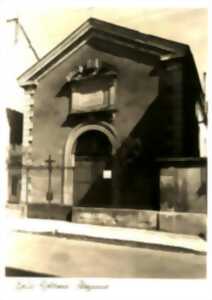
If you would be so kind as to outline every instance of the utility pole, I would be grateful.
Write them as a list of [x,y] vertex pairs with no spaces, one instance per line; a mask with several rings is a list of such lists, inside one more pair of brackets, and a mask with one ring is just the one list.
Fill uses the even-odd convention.
[[14,40],[15,44],[16,44],[18,40],[18,34],[19,30],[22,32],[27,42],[29,47],[32,51],[37,61],[41,60],[40,59],[35,49],[32,44],[30,39],[21,23],[20,22],[18,18],[11,18],[13,19],[9,19],[7,20],[8,24],[10,22],[14,22],[15,24],[15,42]]

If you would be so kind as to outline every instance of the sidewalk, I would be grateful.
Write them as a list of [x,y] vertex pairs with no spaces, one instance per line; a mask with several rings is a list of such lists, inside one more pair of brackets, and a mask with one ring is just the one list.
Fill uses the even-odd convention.
[[72,238],[79,239],[123,245],[133,246],[145,248],[175,251],[189,252],[193,252],[197,254],[206,254],[207,250],[207,242],[201,238],[197,236],[164,232],[130,228],[101,226],[97,225],[70,223],[68,222],[55,220],[31,219],[8,219],[6,222],[7,230],[12,231],[17,231],[41,234],[46,234],[58,237]]

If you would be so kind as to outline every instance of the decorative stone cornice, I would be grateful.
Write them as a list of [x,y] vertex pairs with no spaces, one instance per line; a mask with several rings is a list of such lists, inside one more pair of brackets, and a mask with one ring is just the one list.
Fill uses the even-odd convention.
[[89,59],[85,65],[80,65],[73,70],[66,76],[66,80],[67,82],[80,81],[82,80],[91,78],[102,75],[109,75],[116,76],[117,74],[113,66],[111,66],[101,61],[97,58],[95,59]]
[[81,82],[85,82],[85,80],[89,80],[99,78],[110,79],[110,83],[111,87],[113,85],[112,83],[113,79],[117,77],[117,71],[114,67],[114,66],[108,64],[102,61],[97,58],[93,59],[88,59],[88,61],[83,65],[79,65],[70,71],[68,75],[64,79],[65,83],[57,94],[57,97],[63,97],[69,95],[71,87],[73,87],[77,84]]
[[26,81],[26,82],[22,84],[22,86],[25,92],[25,94],[32,96],[34,95],[38,85],[38,82],[34,81]]

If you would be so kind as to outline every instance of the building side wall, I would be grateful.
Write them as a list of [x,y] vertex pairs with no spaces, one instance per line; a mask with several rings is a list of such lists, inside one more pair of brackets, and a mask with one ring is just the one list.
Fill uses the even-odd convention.
[[[115,105],[117,110],[111,123],[116,133],[121,146],[128,138],[137,139],[142,146],[139,150],[140,156],[138,162],[128,166],[121,167],[121,182],[118,188],[121,195],[120,201],[117,205],[122,207],[131,208],[159,209],[159,197],[158,193],[159,187],[158,176],[156,168],[148,168],[148,160],[153,161],[156,157],[183,156],[185,147],[184,132],[186,128],[184,127],[185,121],[183,99],[184,90],[182,78],[182,66],[180,62],[168,65],[152,77],[153,66],[142,63],[137,63],[131,60],[98,51],[86,45],[65,60],[41,80],[34,96],[32,121],[33,125],[31,147],[32,151],[31,158],[33,169],[29,170],[29,175],[27,183],[29,187],[25,196],[28,202],[45,202],[48,188],[48,172],[45,161],[50,153],[55,161],[52,176],[52,184],[54,196],[53,202],[63,204],[64,176],[63,178],[64,155],[65,145],[72,128],[62,126],[68,115],[69,106],[68,99],[64,97],[58,99],[56,96],[64,84],[66,76],[77,66],[86,64],[89,59],[98,59],[113,66],[117,73]],[[123,157],[121,163],[125,162],[125,157]]]

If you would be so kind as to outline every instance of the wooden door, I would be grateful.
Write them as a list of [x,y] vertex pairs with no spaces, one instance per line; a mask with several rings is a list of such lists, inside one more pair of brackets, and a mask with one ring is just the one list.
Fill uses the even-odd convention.
[[74,205],[80,205],[84,198],[85,198],[86,194],[90,192],[92,188],[95,188],[95,185],[99,183],[98,182],[102,180],[102,175],[106,164],[104,160],[83,160],[81,159],[76,161],[74,173]]

